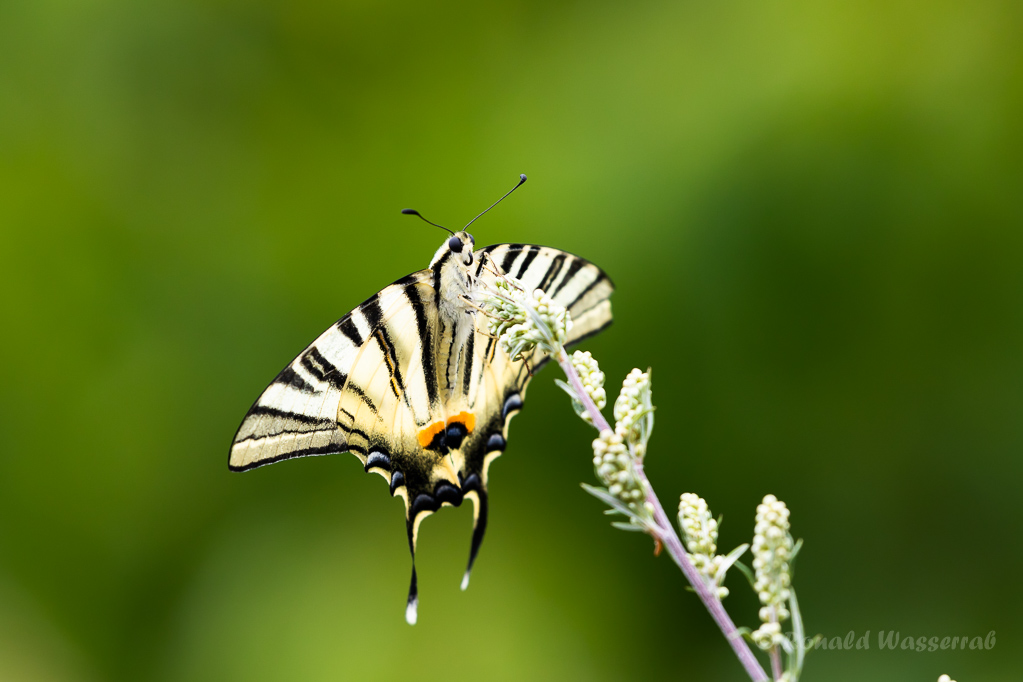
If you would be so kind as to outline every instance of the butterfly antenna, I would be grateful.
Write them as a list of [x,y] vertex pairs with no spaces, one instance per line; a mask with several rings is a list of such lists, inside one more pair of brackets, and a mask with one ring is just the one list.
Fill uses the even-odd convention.
[[527,176],[524,174],[520,174],[520,180],[516,185],[493,204],[467,223],[463,230],[467,229],[473,222],[490,210],[522,185],[527,180]]
[[434,223],[430,221],[424,217],[417,211],[413,209],[405,208],[407,209],[402,209],[401,213],[405,215],[414,215],[420,218],[424,221],[432,225],[442,229],[448,232],[452,235],[455,233],[450,229],[441,225]]

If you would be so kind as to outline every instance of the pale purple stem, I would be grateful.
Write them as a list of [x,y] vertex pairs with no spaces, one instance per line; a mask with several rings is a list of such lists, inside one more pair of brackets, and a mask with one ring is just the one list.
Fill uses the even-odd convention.
[[[657,529],[657,539],[661,541],[701,600],[735,652],[753,682],[768,682],[769,678],[725,610],[714,589],[707,582],[691,562],[673,526],[666,515],[645,474],[642,463],[635,463],[635,470],[648,492],[647,501],[654,507],[654,518]],[[596,428],[600,431],[612,429],[586,391],[579,376],[563,348],[558,353],[557,360]]]
[[775,680],[781,679],[782,673],[782,664],[780,651],[779,647],[776,645],[770,649],[770,657],[773,675]]

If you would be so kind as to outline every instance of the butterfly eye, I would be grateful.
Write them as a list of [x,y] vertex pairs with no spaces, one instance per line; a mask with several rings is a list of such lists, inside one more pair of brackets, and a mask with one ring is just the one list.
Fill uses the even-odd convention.
[[458,238],[456,236],[452,236],[448,241],[449,250],[459,253],[462,251],[463,245],[462,241]]

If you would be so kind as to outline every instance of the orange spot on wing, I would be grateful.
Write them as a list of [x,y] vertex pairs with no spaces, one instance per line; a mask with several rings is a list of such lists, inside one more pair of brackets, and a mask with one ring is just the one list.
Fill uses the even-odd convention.
[[450,417],[446,422],[436,422],[431,424],[419,432],[417,437],[420,445],[425,448],[433,441],[436,435],[444,431],[449,424],[456,423],[460,423],[465,427],[467,433],[471,433],[475,425],[475,415],[468,412],[462,412]]
[[468,412],[462,412],[449,418],[447,423],[450,425],[452,423],[460,423],[464,425],[469,434],[473,431],[475,424],[475,415]]
[[431,443],[436,435],[445,429],[445,424],[442,422],[436,422],[423,429],[418,433],[418,440],[421,446],[425,448]]

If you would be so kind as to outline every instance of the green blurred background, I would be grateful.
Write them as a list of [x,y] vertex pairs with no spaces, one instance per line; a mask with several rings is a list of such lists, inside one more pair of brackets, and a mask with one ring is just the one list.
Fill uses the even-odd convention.
[[[227,472],[227,446],[245,411],[270,379],[326,326],[387,283],[425,266],[444,235],[398,212],[411,205],[439,222],[463,223],[528,173],[530,183],[473,228],[478,243],[535,242],[574,251],[602,265],[617,283],[615,325],[588,344],[607,372],[610,393],[632,366],[653,366],[658,420],[647,469],[667,508],[685,491],[698,491],[725,520],[720,543],[727,549],[750,539],[756,502],[769,491],[789,502],[796,536],[806,540],[796,580],[808,629],[830,637],[871,630],[871,651],[820,651],[809,657],[804,680],[1018,680],[1023,601],[1023,463],[1023,5],[1015,1],[503,3],[127,0],[0,2],[0,201],[3,377],[0,404],[0,681],[163,681],[398,679],[746,679],[731,652],[668,558],[653,559],[649,539],[613,530],[578,483],[592,480],[588,429],[574,418],[548,367],[533,384],[507,453],[491,470],[491,524],[469,591],[458,590],[470,537],[470,510],[445,510],[424,523],[420,544],[420,623],[412,629],[402,620],[409,565],[401,505],[350,456],[299,460],[245,474]],[[876,650],[877,630],[930,636],[998,634],[993,650],[924,653]],[[755,626],[757,604],[736,573],[727,605],[738,623]]]

